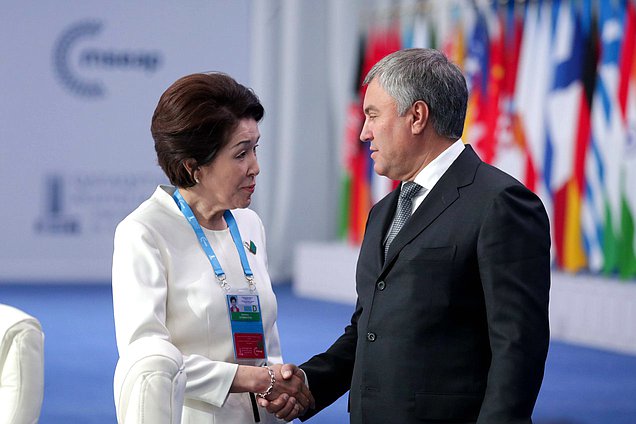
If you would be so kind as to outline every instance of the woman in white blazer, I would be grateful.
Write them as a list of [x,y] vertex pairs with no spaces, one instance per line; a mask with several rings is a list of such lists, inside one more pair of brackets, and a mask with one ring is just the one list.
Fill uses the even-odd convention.
[[[191,74],[178,80],[163,93],[153,115],[151,129],[159,164],[172,184],[159,186],[154,194],[121,222],[115,232],[112,280],[114,313],[118,349],[121,356],[132,342],[142,337],[157,337],[172,343],[183,355],[187,380],[182,418],[184,424],[278,422],[277,418],[258,406],[254,394],[270,399],[290,399],[280,417],[293,417],[313,402],[300,370],[289,379],[281,377],[279,364],[283,363],[276,321],[277,306],[267,269],[266,241],[263,225],[256,213],[248,209],[259,170],[256,154],[259,137],[258,124],[265,111],[254,93],[224,73]],[[237,297],[243,309],[235,313]]]

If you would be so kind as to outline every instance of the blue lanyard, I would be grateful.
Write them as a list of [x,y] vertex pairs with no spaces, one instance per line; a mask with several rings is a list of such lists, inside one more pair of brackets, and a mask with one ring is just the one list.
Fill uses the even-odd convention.
[[[229,291],[231,288],[226,281],[226,276],[208,240],[190,207],[180,193],[177,188],[172,197],[173,197],[182,213],[190,224],[197,236],[199,242],[210,262],[214,270],[216,276],[221,286],[224,290]],[[234,243],[238,252],[245,277],[251,291],[255,291],[254,279],[242,242],[241,236],[236,222],[231,212],[227,209],[223,215],[228,226]]]

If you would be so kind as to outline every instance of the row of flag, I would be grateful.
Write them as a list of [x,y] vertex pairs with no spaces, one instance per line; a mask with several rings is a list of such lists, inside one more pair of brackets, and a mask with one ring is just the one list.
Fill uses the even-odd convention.
[[589,272],[621,277],[626,280],[636,278],[634,215],[636,211],[636,24],[636,5],[634,0],[574,0],[486,2],[462,0],[430,1],[418,2],[417,13],[392,14],[369,24],[360,42],[360,59],[347,119],[344,147],[344,176],[342,185],[340,235],[355,244],[361,242],[369,208],[399,183],[374,174],[367,144],[358,139],[364,118],[361,105],[364,93],[361,81],[374,63],[391,52],[407,47],[427,47],[439,49],[462,68],[469,87],[469,100],[463,140],[473,146],[482,159],[510,173],[541,197],[550,216],[553,245],[553,263],[556,268],[571,272]]

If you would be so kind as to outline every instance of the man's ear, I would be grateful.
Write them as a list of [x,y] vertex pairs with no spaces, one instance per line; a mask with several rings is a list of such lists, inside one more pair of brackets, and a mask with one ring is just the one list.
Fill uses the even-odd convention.
[[426,102],[419,100],[412,105],[410,110],[412,115],[412,120],[411,129],[413,134],[416,135],[421,134],[424,130],[428,122],[429,114],[429,108]]

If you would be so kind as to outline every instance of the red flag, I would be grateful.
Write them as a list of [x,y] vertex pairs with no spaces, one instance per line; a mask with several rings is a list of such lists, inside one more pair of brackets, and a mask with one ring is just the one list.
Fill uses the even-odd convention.
[[358,96],[349,107],[346,133],[347,145],[347,165],[350,177],[350,188],[348,230],[348,239],[355,244],[359,244],[363,237],[368,213],[373,203],[371,191],[372,180],[377,177],[373,170],[373,165],[370,155],[368,143],[364,143],[358,139],[363,123],[362,102],[366,88],[362,86],[363,80],[374,64],[387,55],[401,49],[400,29],[397,23],[385,28],[370,28],[358,78]]

